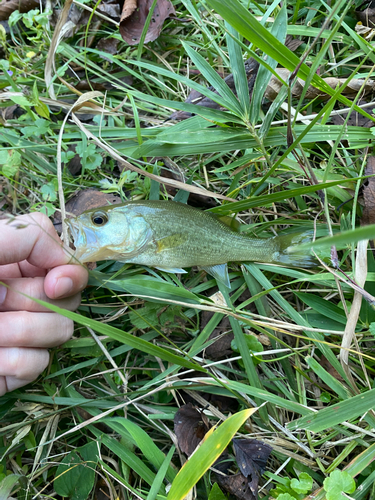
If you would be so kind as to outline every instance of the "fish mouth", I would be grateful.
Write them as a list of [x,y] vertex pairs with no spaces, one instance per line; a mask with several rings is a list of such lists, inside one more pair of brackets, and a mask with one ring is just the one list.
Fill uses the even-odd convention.
[[82,263],[87,262],[96,261],[96,256],[99,250],[99,242],[97,237],[94,231],[80,223],[74,219],[64,219],[67,225],[75,247],[75,252],[72,258]]

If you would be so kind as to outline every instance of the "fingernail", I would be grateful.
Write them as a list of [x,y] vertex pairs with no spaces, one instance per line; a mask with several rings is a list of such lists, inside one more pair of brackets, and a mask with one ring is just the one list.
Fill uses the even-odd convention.
[[55,297],[57,298],[69,295],[72,291],[74,285],[72,279],[68,277],[62,277],[57,280],[55,287]]
[[0,305],[2,305],[5,301],[7,294],[7,288],[5,286],[1,285],[0,286]]

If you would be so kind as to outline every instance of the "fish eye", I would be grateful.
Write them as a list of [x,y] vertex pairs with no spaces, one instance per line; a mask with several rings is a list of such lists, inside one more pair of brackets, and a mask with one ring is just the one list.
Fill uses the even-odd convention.
[[97,212],[93,214],[91,218],[92,222],[97,226],[104,226],[108,221],[108,217],[105,213],[101,212]]

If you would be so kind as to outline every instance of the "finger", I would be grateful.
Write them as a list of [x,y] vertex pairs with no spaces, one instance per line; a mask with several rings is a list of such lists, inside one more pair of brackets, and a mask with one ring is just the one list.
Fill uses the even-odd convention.
[[34,278],[19,278],[2,280],[5,286],[0,285],[0,311],[14,311],[49,312],[48,308],[43,307],[29,297],[31,297],[51,303],[68,310],[76,310],[80,303],[80,294],[78,293],[68,298],[63,298],[59,300],[51,300],[46,294],[44,290],[44,284],[45,278],[39,277]]
[[46,269],[43,269],[39,267],[37,267],[31,264],[26,260],[24,261],[18,263],[18,264],[21,274],[21,276],[26,277],[35,277],[39,276],[44,277],[46,274]]
[[71,251],[65,250],[51,222],[46,215],[39,213],[31,213],[33,214],[24,215],[17,217],[11,222],[4,220],[0,220],[0,265],[8,264],[27,260],[32,265],[46,269],[68,263],[71,257]]
[[[23,311],[19,312],[0,312],[0,353],[2,348],[11,347],[32,347],[49,348],[58,346],[64,343],[71,338],[74,330],[74,324],[72,320],[55,313],[40,313]],[[0,375],[14,375],[16,374],[3,369],[2,361],[0,356]]]
[[88,280],[88,271],[84,266],[74,265],[63,265],[65,266],[60,266],[51,270],[47,275],[44,282],[44,288],[46,295],[52,299],[56,299],[69,296],[70,295],[81,291],[86,287]]
[[18,265],[19,264],[9,264],[7,265],[0,265],[0,282],[4,277],[4,279],[9,278],[13,278],[22,277],[21,271]]
[[0,348],[0,396],[9,391],[13,390],[30,382],[36,379],[41,372],[48,366],[49,358],[49,354],[47,350],[41,349],[32,349],[11,347],[13,348]]

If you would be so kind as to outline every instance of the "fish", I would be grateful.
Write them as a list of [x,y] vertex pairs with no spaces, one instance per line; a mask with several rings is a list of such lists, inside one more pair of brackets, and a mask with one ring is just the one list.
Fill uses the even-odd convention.
[[185,273],[187,268],[198,266],[230,289],[227,262],[242,262],[251,261],[280,264],[286,266],[307,268],[317,266],[316,260],[310,253],[294,251],[294,246],[311,241],[311,232],[284,235],[267,238],[254,238],[240,231],[231,217],[221,217],[211,212],[203,211],[182,203],[165,200],[143,200],[141,201],[128,201],[122,204],[110,205],[86,211],[74,218],[66,220],[75,248],[74,258],[82,263],[105,260],[112,260],[149,266],[171,273]]

